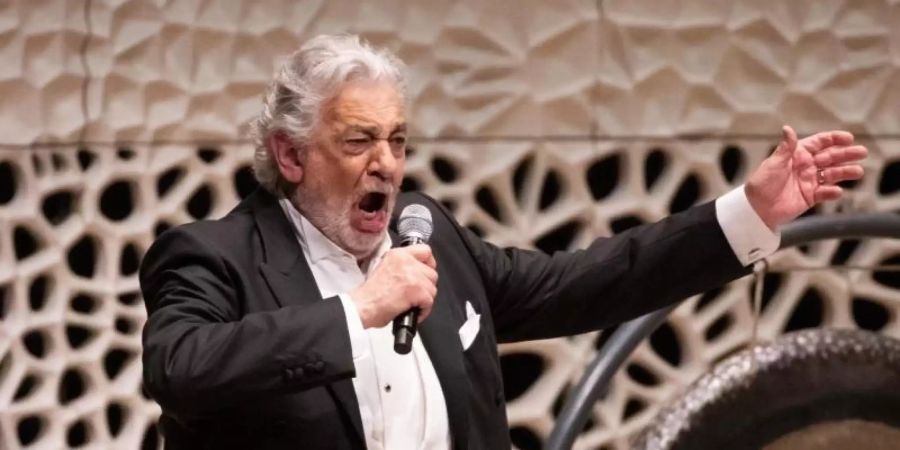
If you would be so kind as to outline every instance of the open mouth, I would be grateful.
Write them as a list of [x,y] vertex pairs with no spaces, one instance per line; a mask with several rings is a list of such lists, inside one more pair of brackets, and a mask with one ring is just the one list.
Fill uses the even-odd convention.
[[387,194],[380,192],[371,192],[364,195],[357,206],[363,211],[370,213],[379,211],[385,208],[387,200]]

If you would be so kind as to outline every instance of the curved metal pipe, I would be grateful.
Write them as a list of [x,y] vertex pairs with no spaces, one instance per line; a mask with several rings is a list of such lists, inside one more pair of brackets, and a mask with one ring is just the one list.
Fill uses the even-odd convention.
[[[677,307],[677,303],[626,322],[616,329],[589,364],[578,384],[568,397],[558,417],[547,443],[547,450],[566,450],[571,448],[577,436],[586,424],[591,412],[592,407],[606,390],[611,379],[631,352],[664,321],[671,311]],[[868,238],[876,237],[900,238],[900,214],[886,213],[865,213],[844,215],[814,216],[800,219],[784,227],[781,231],[781,249],[825,239]]]

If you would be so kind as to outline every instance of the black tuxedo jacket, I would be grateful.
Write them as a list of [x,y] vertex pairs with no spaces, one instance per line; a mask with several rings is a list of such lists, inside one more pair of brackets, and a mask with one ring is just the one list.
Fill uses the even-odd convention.
[[[142,335],[145,390],[162,406],[161,429],[169,449],[365,449],[358,406],[351,380],[355,372],[344,311],[337,297],[323,300],[289,222],[273,196],[259,189],[221,220],[195,222],[167,231],[152,245],[141,264],[140,281],[149,316]],[[555,337],[599,329],[653,310],[724,283],[745,273],[717,223],[713,203],[701,205],[655,224],[638,227],[611,238],[599,238],[586,250],[548,255],[534,251],[496,248],[460,226],[438,203],[421,194],[401,194],[396,211],[415,201],[431,209],[435,229],[430,241],[439,271],[438,292],[432,314],[420,327],[419,334],[431,358],[444,393],[454,449],[510,449],[497,343]],[[464,302],[469,301],[481,316],[481,330],[472,345],[464,352],[458,332],[466,318]]]

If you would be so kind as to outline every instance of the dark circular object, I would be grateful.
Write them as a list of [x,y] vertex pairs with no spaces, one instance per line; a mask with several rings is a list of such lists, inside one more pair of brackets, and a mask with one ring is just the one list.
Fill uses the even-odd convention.
[[42,202],[42,212],[45,218],[53,225],[57,225],[65,221],[72,214],[75,209],[75,196],[72,192],[66,191],[59,191],[44,198]]
[[65,405],[81,397],[85,392],[85,385],[83,375],[75,369],[68,369],[64,374],[59,387],[58,395],[58,399],[61,405]]
[[432,170],[437,177],[437,178],[446,183],[453,183],[458,177],[457,169],[448,159],[437,157],[431,160],[431,166]]
[[19,441],[22,446],[27,446],[35,442],[39,438],[42,431],[44,423],[39,416],[33,415],[31,416],[26,416],[19,421],[17,425],[17,436]]
[[[709,450],[716,449],[751,450],[761,449],[774,442],[782,442],[786,435],[808,434],[847,423],[880,424],[900,434],[900,340],[861,330],[833,329],[813,329],[788,334],[771,343],[740,352],[724,360],[699,379],[673,404],[664,408],[649,427],[637,438],[632,448],[639,450]],[[891,439],[892,433],[881,433],[877,439]],[[897,448],[900,442],[890,441],[888,448]],[[753,371],[753,353],[756,357],[757,369]]]
[[620,170],[622,163],[620,154],[616,153],[595,162],[587,169],[586,176],[586,180],[594,200],[603,200],[614,192],[620,181]]
[[13,167],[9,162],[4,161],[0,163],[0,205],[4,205],[10,202],[15,197],[17,190],[17,179],[16,172]]
[[187,211],[194,219],[199,220],[203,219],[212,211],[212,193],[209,187],[205,184],[198,187],[187,202]]
[[70,248],[67,256],[68,266],[73,273],[84,278],[92,278],[96,269],[96,243],[92,236],[86,234]]
[[80,447],[87,443],[88,437],[88,431],[85,422],[80,420],[70,426],[67,432],[67,443],[69,448]]
[[130,183],[126,181],[115,181],[106,187],[103,191],[100,198],[100,211],[104,216],[113,221],[121,221],[127,218],[133,212],[133,204],[132,187]]
[[245,165],[236,170],[233,176],[233,181],[236,192],[241,199],[245,198],[251,194],[257,189],[259,185],[253,173],[252,169],[249,165]]

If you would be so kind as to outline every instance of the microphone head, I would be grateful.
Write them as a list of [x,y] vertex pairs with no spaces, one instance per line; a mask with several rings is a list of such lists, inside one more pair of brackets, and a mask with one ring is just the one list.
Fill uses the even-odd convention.
[[419,204],[410,204],[404,208],[401,212],[398,224],[398,233],[403,241],[408,241],[412,240],[420,242],[426,242],[429,240],[433,230],[432,217],[430,211],[425,207]]

